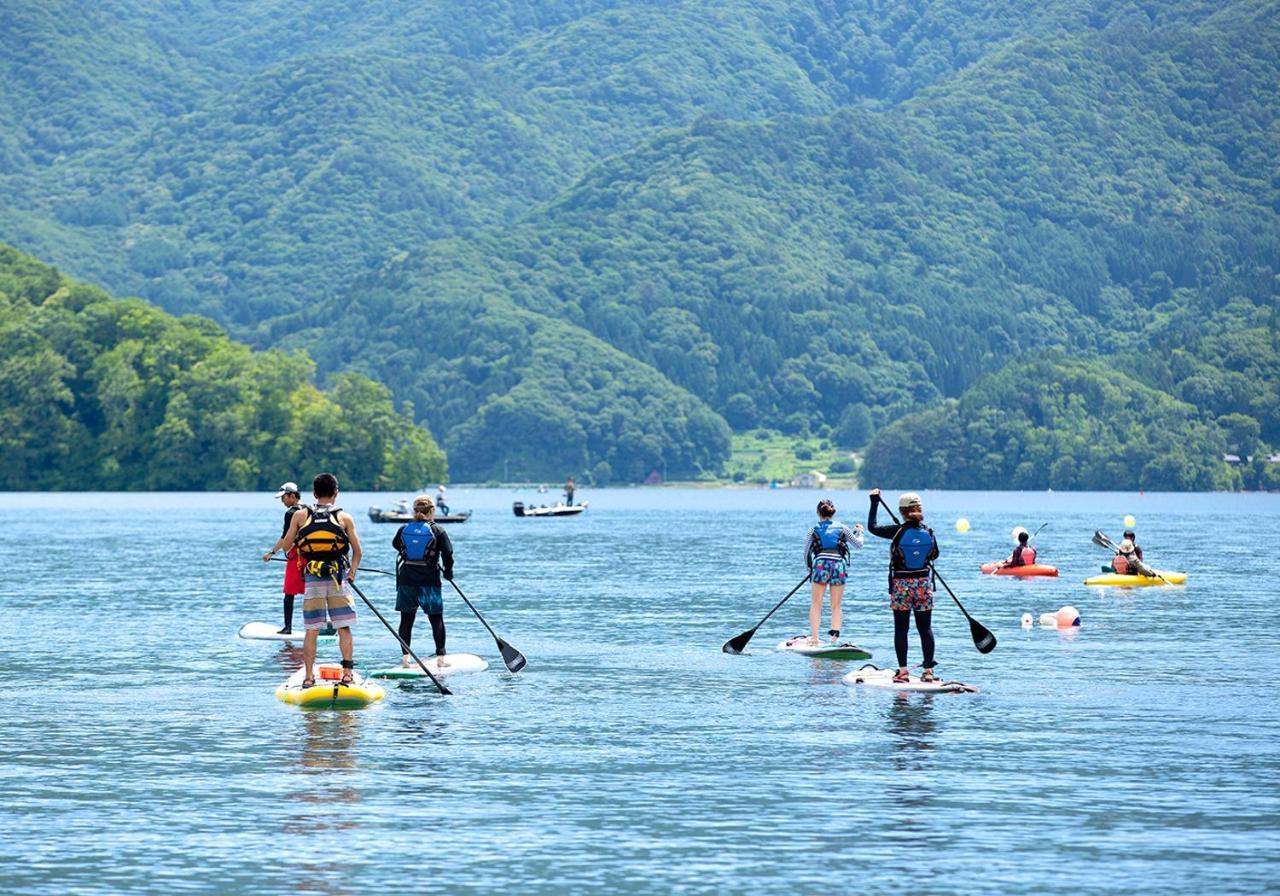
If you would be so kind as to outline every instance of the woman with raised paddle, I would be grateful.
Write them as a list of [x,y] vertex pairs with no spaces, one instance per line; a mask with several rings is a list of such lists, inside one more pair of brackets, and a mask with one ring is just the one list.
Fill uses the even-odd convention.
[[931,628],[934,592],[930,575],[932,562],[939,554],[934,531],[923,524],[924,515],[921,498],[915,493],[904,493],[899,500],[903,523],[883,526],[877,523],[877,510],[881,499],[878,487],[870,492],[870,507],[866,529],[874,535],[891,540],[889,583],[890,605],[894,615],[895,641],[898,669],[893,679],[896,684],[910,681],[907,665],[908,638],[911,616],[914,615],[923,653],[923,671],[920,681],[931,682],[935,680],[934,638]]
[[431,625],[438,669],[445,666],[446,632],[443,616],[441,565],[444,578],[451,581],[453,577],[453,549],[447,533],[434,522],[435,505],[428,495],[419,495],[413,499],[414,521],[400,527],[393,537],[392,545],[398,553],[396,572],[396,609],[400,614],[398,633],[405,651],[402,660],[403,667],[411,666],[411,655],[407,652],[412,640],[413,627],[419,608],[426,615]]
[[838,643],[842,624],[842,598],[847,578],[847,568],[851,545],[861,549],[864,542],[860,524],[852,529],[835,519],[836,507],[830,499],[823,499],[817,504],[818,523],[809,530],[805,553],[806,566],[811,570],[811,583],[810,634],[809,643],[815,646],[819,645],[819,630],[824,592],[830,592],[830,629],[828,634],[833,643]]

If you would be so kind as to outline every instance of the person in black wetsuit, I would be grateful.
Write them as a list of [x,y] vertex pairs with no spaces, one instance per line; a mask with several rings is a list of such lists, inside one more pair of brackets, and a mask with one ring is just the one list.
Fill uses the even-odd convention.
[[[298,566],[296,549],[291,547],[286,555],[286,567],[284,579],[283,618],[283,626],[277,634],[291,634],[295,598],[303,593],[304,587],[301,570]],[[282,538],[289,530],[292,517],[300,508],[300,493],[297,484],[291,481],[283,483],[275,497],[280,499],[285,508],[283,520]]]
[[932,529],[924,525],[921,498],[913,493],[903,494],[898,501],[903,520],[901,524],[879,525],[876,519],[881,490],[875,489],[870,492],[870,508],[866,527],[867,531],[879,537],[891,540],[889,582],[890,604],[894,617],[896,658],[899,667],[894,677],[895,682],[909,681],[907,663],[909,626],[913,613],[923,653],[923,681],[935,681],[935,642],[931,627],[933,596],[931,563],[938,555],[938,545]]
[[[431,625],[438,667],[444,668],[446,649],[446,630],[443,618],[443,607],[441,571],[445,580],[453,580],[453,549],[447,533],[433,522],[435,507],[429,495],[418,495],[413,502],[415,521],[398,528],[391,545],[398,551],[396,575],[397,587],[396,609],[400,613],[399,634],[406,647],[411,645],[413,627],[419,607],[426,615]],[[413,658],[405,652],[402,664],[408,668]]]

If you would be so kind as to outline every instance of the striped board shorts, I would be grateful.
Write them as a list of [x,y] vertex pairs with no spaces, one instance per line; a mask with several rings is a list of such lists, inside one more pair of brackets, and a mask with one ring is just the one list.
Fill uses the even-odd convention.
[[357,621],[354,600],[347,591],[345,580],[340,578],[338,584],[331,578],[322,578],[304,574],[303,622],[305,630],[316,630],[328,627],[337,628],[352,627]]

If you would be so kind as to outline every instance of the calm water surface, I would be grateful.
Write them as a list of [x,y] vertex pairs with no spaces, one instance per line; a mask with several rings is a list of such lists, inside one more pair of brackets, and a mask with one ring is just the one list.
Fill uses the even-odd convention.
[[[300,661],[297,650],[235,637],[242,622],[279,618],[281,567],[257,559],[279,532],[280,505],[268,495],[2,495],[5,626],[0,659],[11,693],[0,706],[0,886],[7,892],[369,893],[456,890],[815,893],[873,892],[1256,893],[1271,889],[1280,863],[1280,715],[1274,691],[1280,495],[925,493],[927,518],[943,539],[939,568],[973,614],[1001,638],[995,653],[979,656],[953,603],[938,596],[939,671],[982,687],[980,695],[904,695],[851,689],[840,682],[846,667],[772,652],[773,645],[805,628],[808,598],[801,592],[759,631],[744,657],[721,654],[721,643],[751,626],[804,575],[801,543],[819,493],[786,491],[583,490],[591,510],[574,520],[517,520],[509,504],[533,493],[456,489],[451,503],[476,515],[454,528],[458,582],[498,631],[530,659],[521,676],[506,675],[491,639],[457,597],[445,596],[450,648],[488,657],[490,671],[451,679],[452,699],[421,683],[390,686],[384,704],[359,712],[304,712],[276,701],[273,690]],[[873,538],[854,558],[844,632],[892,666],[892,623],[883,584],[888,543]],[[1150,561],[1192,574],[1186,588],[1086,589],[1080,582],[1108,558],[1088,540],[1098,527],[1117,537],[1131,512]],[[1011,527],[1049,522],[1037,540],[1042,560],[1062,567],[1061,579],[1023,582],[979,576],[978,563],[1008,555]],[[392,568],[391,527],[369,524],[363,511],[391,495],[344,494],[366,544],[366,565]],[[397,659],[395,641],[361,605],[356,659],[373,667]],[[1075,634],[1019,627],[1019,617],[1072,603],[1085,621]],[[385,614],[394,608],[392,580],[369,574],[358,581]],[[864,519],[865,495],[835,492],[842,519]],[[418,645],[430,645],[429,626],[419,621]],[[954,532],[959,515],[973,523],[967,536]]]

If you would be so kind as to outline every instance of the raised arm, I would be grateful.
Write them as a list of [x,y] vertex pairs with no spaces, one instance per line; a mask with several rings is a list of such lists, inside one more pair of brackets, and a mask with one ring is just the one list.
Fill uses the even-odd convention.
[[879,502],[879,489],[872,491],[870,498],[870,506],[867,521],[867,531],[876,536],[887,539],[892,539],[900,528],[898,524],[881,526],[877,524],[877,514]]

